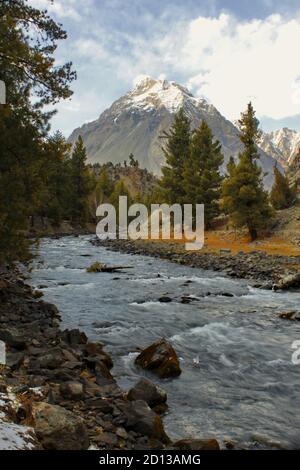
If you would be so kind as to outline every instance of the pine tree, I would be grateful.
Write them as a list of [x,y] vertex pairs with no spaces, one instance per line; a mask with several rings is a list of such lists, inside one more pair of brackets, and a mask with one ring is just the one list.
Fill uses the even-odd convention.
[[274,169],[274,174],[275,178],[273,186],[270,195],[270,200],[273,207],[277,210],[285,209],[289,207],[294,203],[296,195],[294,189],[290,188],[289,181],[286,175],[281,173],[275,164]]
[[127,196],[128,200],[128,205],[132,204],[131,203],[131,197],[129,191],[124,182],[121,178],[115,182],[113,191],[110,196],[109,201],[113,206],[117,209],[117,208],[119,204],[119,197],[122,196]]
[[75,144],[70,161],[70,171],[71,193],[71,218],[73,222],[78,224],[83,225],[88,221],[89,211],[89,196],[94,188],[94,180],[86,164],[87,156],[86,150],[81,136],[79,136]]
[[49,217],[53,221],[55,225],[59,225],[63,218],[68,216],[69,209],[70,177],[70,165],[69,165],[71,145],[67,143],[63,135],[58,130],[54,135],[49,137],[44,147],[45,159],[45,163],[41,169],[42,173],[43,185],[40,194],[40,207],[37,211],[38,214]]
[[109,202],[114,206],[116,210],[117,219],[118,221],[119,213],[119,197],[122,196],[127,196],[127,203],[128,207],[133,203],[130,193],[123,180],[121,179],[117,181],[116,180],[114,187],[114,189],[109,199]]
[[251,103],[249,103],[246,112],[242,113],[239,123],[240,133],[240,139],[243,144],[245,149],[239,156],[239,162],[235,165],[231,159],[228,169],[229,173],[223,184],[223,205],[225,212],[229,214],[231,219],[235,226],[240,227],[247,226],[252,241],[257,238],[258,230],[266,224],[271,216],[272,212],[268,202],[268,195],[263,186],[263,178],[262,171],[257,162],[259,155],[256,146],[256,141],[260,134],[258,121]]
[[205,121],[202,121],[197,130],[193,133],[190,146],[190,157],[186,160],[183,175],[183,185],[185,193],[185,202],[195,204],[205,204],[205,224],[209,227],[212,221],[219,213],[219,202],[221,191],[221,187],[222,177],[220,173],[220,166],[222,165],[224,158],[221,152],[221,145],[219,141],[215,141],[211,130]]
[[190,154],[190,142],[191,138],[190,121],[181,108],[175,117],[175,118],[169,132],[165,132],[163,136],[167,141],[165,148],[163,150],[166,160],[166,165],[162,167],[162,173],[163,175],[159,186],[160,186],[161,197],[164,202],[171,204],[176,203],[183,204],[185,200],[185,191],[183,185],[183,174],[185,166]]
[[106,167],[104,167],[101,172],[97,181],[96,180],[95,189],[93,193],[92,198],[93,213],[96,214],[96,210],[99,205],[103,203],[108,201],[114,189],[114,184],[110,177],[109,173]]
[[49,128],[49,120],[53,113],[43,111],[43,105],[57,102],[61,98],[71,97],[69,85],[75,76],[70,63],[61,66],[55,65],[54,56],[58,41],[66,39],[66,32],[48,16],[47,12],[38,10],[23,0],[10,1],[2,0],[0,6],[0,78],[6,85],[6,105],[0,105],[0,146],[1,150],[0,167],[0,261],[18,259],[27,257],[29,244],[25,235],[30,217],[41,207],[41,196],[44,183],[42,175],[46,156],[44,150],[44,144]]

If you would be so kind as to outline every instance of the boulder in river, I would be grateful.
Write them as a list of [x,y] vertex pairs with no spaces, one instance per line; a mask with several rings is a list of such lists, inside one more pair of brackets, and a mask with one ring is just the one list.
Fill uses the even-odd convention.
[[214,451],[216,450],[220,450],[220,448],[217,440],[215,439],[183,439],[174,443],[173,446],[178,449],[183,450],[195,450],[199,451],[206,450],[210,450]]
[[146,348],[139,354],[135,360],[135,363],[144,369],[150,371],[154,373],[161,378],[176,377],[181,374],[181,370],[178,358],[176,353],[173,347],[166,339],[162,338]]
[[300,312],[294,311],[288,311],[286,312],[282,312],[279,314],[279,318],[290,320],[295,320],[300,321]]
[[163,296],[159,298],[158,301],[162,303],[168,303],[172,302],[172,298],[171,298],[167,296]]
[[128,391],[127,398],[131,401],[139,400],[143,400],[152,408],[153,408],[159,405],[166,404],[167,398],[167,393],[160,387],[143,377],[133,388]]
[[52,405],[43,402],[39,402],[33,404],[33,415],[35,426],[35,432],[44,449],[49,450],[86,450],[89,445],[89,441],[86,428],[82,419],[70,411],[57,405]]
[[290,274],[281,278],[278,282],[278,283],[273,286],[274,291],[279,290],[287,290],[287,289],[300,287],[300,272],[299,272],[295,274]]

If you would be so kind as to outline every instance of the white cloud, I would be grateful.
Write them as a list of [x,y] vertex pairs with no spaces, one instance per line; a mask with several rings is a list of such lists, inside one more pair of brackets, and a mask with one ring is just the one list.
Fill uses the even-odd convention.
[[87,38],[85,39],[80,39],[75,42],[75,49],[78,55],[82,57],[89,58],[90,60],[99,62],[99,60],[103,60],[103,59],[107,58],[107,52],[101,43],[93,39],[89,39]]
[[[229,119],[235,120],[251,98],[259,116],[269,116],[275,119],[300,114],[300,67],[296,49],[300,41],[300,15],[294,14],[294,18],[275,14],[263,19],[240,20],[231,13],[216,14],[214,9],[211,16],[199,16],[191,20],[184,15],[144,15],[138,18],[140,27],[132,28],[132,14],[125,9],[120,12],[121,17],[114,17],[120,1],[116,0],[115,11],[107,10],[107,2],[100,11],[96,0],[55,0],[53,7],[48,0],[29,0],[36,6],[45,7],[57,17],[74,19],[74,28],[70,29],[71,40],[65,43],[59,60],[72,60],[78,72],[78,78],[73,99],[81,100],[87,88],[93,93],[93,99],[84,105],[84,119],[94,119],[105,106],[132,87],[135,76],[144,75],[175,80],[188,87],[195,95],[204,96],[210,101]],[[69,115],[70,126],[82,123],[82,109],[77,111],[79,103]],[[66,111],[61,107],[60,113],[62,117]],[[122,28],[118,22],[122,17]],[[273,0],[263,0],[271,4]]]
[[[279,15],[272,15],[262,20],[240,21],[230,14],[222,14],[216,17],[200,17],[188,22],[171,25],[167,33],[163,24],[156,28],[150,41],[141,35],[137,36],[133,34],[127,37],[128,50],[111,51],[110,56],[107,48],[106,60],[114,67],[115,76],[131,84],[136,76],[147,74],[155,77],[164,76],[171,80],[179,77],[197,96],[206,96],[227,118],[236,119],[251,98],[259,115],[265,115],[279,118],[300,113],[299,99],[300,91],[300,67],[295,50],[300,41],[300,18],[286,19]],[[104,50],[110,45],[87,41],[82,43],[78,51],[88,57],[93,49],[96,58],[105,58]]]
[[193,88],[196,93],[206,95],[228,118],[235,118],[249,99],[253,101],[258,113],[278,118],[300,112],[299,100],[295,99],[295,89],[300,72],[299,62],[295,52],[296,46],[300,40],[300,19],[286,20],[277,14],[262,20],[255,20],[241,23],[236,21],[234,17],[223,14],[216,18],[198,18],[190,23],[180,51],[177,69],[190,75],[187,81],[187,85]]
[[216,17],[207,17],[201,16],[189,22],[171,25],[167,34],[162,24],[160,30],[155,30],[151,42],[143,37],[130,37],[130,49],[128,54],[124,53],[111,59],[115,64],[117,74],[130,82],[138,74],[163,75],[170,79],[180,76],[196,95],[205,95],[227,118],[236,119],[249,100],[253,101],[259,115],[266,115],[279,118],[300,113],[299,96],[299,84],[300,69],[296,48],[300,41],[300,16],[293,19],[288,19],[276,14],[261,20],[239,21],[232,15],[223,13]]

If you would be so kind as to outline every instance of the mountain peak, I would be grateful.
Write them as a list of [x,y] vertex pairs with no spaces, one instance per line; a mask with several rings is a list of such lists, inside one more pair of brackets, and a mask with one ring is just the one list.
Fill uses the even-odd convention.
[[143,75],[136,79],[134,89],[126,95],[127,105],[146,110],[156,109],[163,106],[172,113],[177,112],[182,107],[183,107],[186,100],[194,101],[194,106],[201,101],[196,99],[186,88],[173,81],[169,81],[165,79],[155,79],[147,75]]
[[284,166],[287,167],[293,159],[298,152],[300,147],[300,132],[285,127],[269,133],[263,133],[259,145],[262,149],[271,155]]

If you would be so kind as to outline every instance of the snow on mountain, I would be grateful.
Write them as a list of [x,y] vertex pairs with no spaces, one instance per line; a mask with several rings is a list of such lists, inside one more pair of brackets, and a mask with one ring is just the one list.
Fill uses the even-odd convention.
[[288,167],[293,160],[295,156],[299,151],[300,147],[300,132],[297,132],[288,128],[284,128],[268,133],[263,133],[259,143],[260,148],[261,148],[267,153],[271,155],[285,167]]
[[[173,121],[175,113],[182,107],[190,119],[193,127],[198,126],[202,119],[206,120],[216,138],[221,142],[223,151],[225,157],[224,168],[231,155],[237,157],[242,148],[238,135],[238,129],[228,120],[211,104],[203,98],[196,98],[184,87],[173,81],[157,80],[147,76],[142,76],[135,84],[133,89],[113,103],[111,107],[103,112],[98,119],[74,130],[69,139],[72,144],[81,135],[87,148],[88,158],[91,163],[102,163],[110,161],[114,163],[123,162],[132,152],[138,160],[141,167],[146,168],[156,174],[160,174],[161,167],[164,163],[164,155],[162,151],[163,142],[161,138],[164,131],[168,130]],[[272,183],[273,177],[272,169],[274,164],[273,157],[261,149],[260,154],[260,161],[264,171],[269,173],[265,180],[268,187]]]

